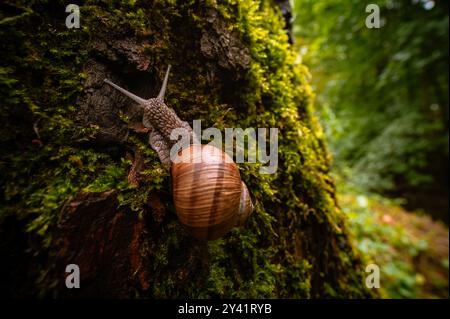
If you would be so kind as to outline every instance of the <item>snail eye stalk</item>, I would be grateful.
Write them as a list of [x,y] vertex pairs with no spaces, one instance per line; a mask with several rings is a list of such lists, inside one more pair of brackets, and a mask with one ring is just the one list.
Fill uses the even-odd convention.
[[168,65],[168,66],[163,82],[162,86],[158,95],[157,98],[158,99],[162,101],[164,101],[165,93],[167,85],[169,75],[171,67],[171,65]]

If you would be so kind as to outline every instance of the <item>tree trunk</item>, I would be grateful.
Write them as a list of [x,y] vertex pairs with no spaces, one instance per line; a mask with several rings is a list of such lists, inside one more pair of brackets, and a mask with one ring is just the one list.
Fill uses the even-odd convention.
[[[149,298],[206,297],[251,298],[370,297],[374,294],[364,286],[364,266],[349,242],[345,222],[336,202],[334,184],[328,173],[330,157],[321,130],[313,113],[311,90],[307,82],[308,70],[296,62],[296,55],[288,40],[279,8],[270,1],[200,1],[122,1],[120,5],[101,1],[85,1],[80,7],[80,28],[66,28],[65,2],[28,1],[2,4],[0,18],[2,42],[0,84],[2,105],[1,162],[0,250],[6,261],[2,266],[2,293],[18,296],[93,297]],[[167,64],[173,65],[165,101],[186,121],[201,119],[203,128],[250,127],[279,127],[279,162],[276,174],[262,175],[257,164],[240,164],[241,175],[252,195],[256,208],[243,229],[234,229],[220,240],[204,242],[193,239],[178,222],[172,203],[169,174],[148,144],[148,132],[141,127],[142,113],[134,103],[102,82],[106,77],[144,99],[157,96]],[[70,263],[80,267],[80,289],[65,288],[66,267]]]

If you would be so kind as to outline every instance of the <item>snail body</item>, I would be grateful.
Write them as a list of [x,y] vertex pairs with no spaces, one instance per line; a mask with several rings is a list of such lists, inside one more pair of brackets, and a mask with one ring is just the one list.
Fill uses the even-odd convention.
[[[214,240],[226,234],[231,228],[242,225],[253,210],[252,202],[246,185],[241,179],[238,167],[229,155],[214,146],[200,144],[188,123],[181,120],[176,114],[174,110],[166,106],[164,102],[164,97],[170,66],[165,76],[161,90],[157,98],[146,100],[135,95],[105,79],[105,82],[137,102],[144,110],[143,125],[150,129],[149,144],[158,154],[161,161],[169,167],[172,177],[172,187],[175,210],[180,221],[191,235],[198,239],[205,240]],[[171,131],[181,127],[191,134],[193,143],[182,148],[178,153],[178,157],[173,162],[170,158],[170,149],[177,142],[170,139]]]

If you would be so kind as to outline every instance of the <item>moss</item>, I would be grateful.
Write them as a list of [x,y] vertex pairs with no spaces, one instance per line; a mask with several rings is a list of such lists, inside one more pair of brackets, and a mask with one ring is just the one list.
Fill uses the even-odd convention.
[[[330,159],[322,131],[313,114],[313,94],[307,82],[308,70],[296,62],[296,54],[289,46],[280,15],[268,1],[229,0],[223,3],[211,0],[202,5],[195,1],[154,1],[152,5],[134,1],[86,1],[81,8],[81,30],[67,30],[60,21],[64,6],[59,2],[58,13],[48,9],[51,5],[43,1],[23,4],[25,13],[1,20],[3,45],[0,90],[4,103],[1,114],[2,123],[9,123],[1,129],[1,170],[2,194],[0,220],[12,214],[27,221],[26,233],[41,240],[36,250],[46,254],[39,247],[51,248],[53,241],[52,234],[62,207],[79,191],[102,191],[118,188],[121,207],[148,217],[147,199],[150,192],[158,191],[170,199],[169,176],[143,138],[131,132],[130,142],[144,154],[146,183],[138,187],[128,186],[126,174],[130,164],[123,151],[117,148],[101,150],[79,143],[93,138],[96,126],[76,129],[72,120],[77,99],[81,94],[86,75],[83,70],[87,59],[92,57],[90,42],[93,38],[107,38],[108,33],[145,39],[151,44],[144,46],[141,53],[149,57],[151,64],[161,70],[171,62],[174,72],[167,101],[186,120],[202,118],[203,126],[230,127],[279,127],[279,170],[275,175],[260,175],[258,165],[245,164],[240,167],[242,176],[254,196],[256,209],[245,228],[233,230],[230,235],[207,245],[208,264],[200,282],[182,282],[175,268],[183,266],[175,257],[191,242],[177,222],[172,207],[168,218],[158,230],[149,254],[153,264],[151,291],[143,294],[152,297],[235,297],[239,298],[280,297],[298,298],[317,297],[358,297],[371,295],[363,286],[361,267],[357,263],[357,254],[348,242],[344,222],[335,201],[333,182],[328,174]],[[218,12],[218,18],[226,24],[225,32],[233,32],[248,51],[250,62],[247,68],[218,66],[218,60],[204,55],[199,48],[204,29],[211,28],[209,12]],[[38,18],[46,21],[30,36]],[[211,83],[210,69],[218,70]]]

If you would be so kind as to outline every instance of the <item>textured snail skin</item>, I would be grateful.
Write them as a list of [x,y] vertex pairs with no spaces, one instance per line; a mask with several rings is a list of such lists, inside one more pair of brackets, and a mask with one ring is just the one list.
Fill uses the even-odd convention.
[[[217,148],[209,145],[201,145],[188,123],[181,120],[174,111],[163,102],[170,69],[169,65],[158,97],[145,100],[135,95],[106,79],[105,82],[138,103],[144,109],[143,124],[150,129],[149,144],[157,152],[161,162],[171,168],[175,209],[180,221],[193,236],[202,240],[213,240],[222,236],[235,226],[242,226],[254,208],[247,187],[241,180],[238,167],[228,155]],[[172,162],[170,158],[170,148],[177,142],[170,139],[171,132],[178,128],[183,128],[191,134],[192,143],[178,153],[180,162]]]

